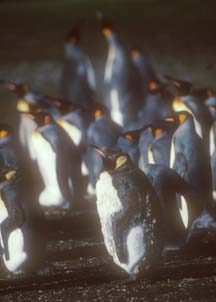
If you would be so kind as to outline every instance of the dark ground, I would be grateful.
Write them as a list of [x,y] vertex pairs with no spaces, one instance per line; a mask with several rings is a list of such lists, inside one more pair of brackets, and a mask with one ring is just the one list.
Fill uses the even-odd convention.
[[216,301],[216,251],[213,239],[209,237],[211,242],[207,241],[205,237],[201,244],[195,242],[182,253],[174,253],[164,258],[160,266],[154,276],[134,282],[129,282],[126,274],[115,267],[110,258],[107,254],[103,244],[98,226],[97,216],[94,210],[86,210],[68,214],[64,212],[47,213],[47,232],[48,238],[47,253],[45,263],[42,268],[33,275],[11,275],[5,272],[1,264],[0,283],[0,301],[4,302],[43,301],[67,302],[76,301],[170,301]]
[[[215,0],[180,0],[108,1],[88,1],[83,0],[41,1],[21,1],[0,1],[0,78],[9,80],[28,81],[34,88],[54,95],[58,95],[58,83],[62,65],[63,37],[73,25],[80,25],[82,32],[82,45],[90,56],[96,69],[99,95],[101,98],[102,84],[101,80],[106,56],[106,45],[100,34],[95,17],[96,10],[101,10],[109,17],[116,21],[124,39],[130,45],[141,46],[152,60],[157,71],[162,74],[170,74],[193,81],[199,86],[216,86],[216,68],[208,68],[209,64],[216,63],[216,41],[215,37],[216,21],[215,15],[216,5]],[[154,278],[148,278],[129,284],[126,275],[113,265],[104,248],[98,227],[98,221],[94,209],[90,213],[86,211],[76,212],[70,215],[65,213],[52,215],[47,215],[47,227],[48,243],[46,260],[43,268],[34,275],[10,275],[0,266],[0,302],[51,301],[173,301],[216,301],[216,240],[207,241],[205,235],[201,245],[193,243],[192,247],[183,253],[171,255],[163,261]],[[0,90],[1,107],[0,118],[2,122],[9,122],[16,125],[15,110],[15,97]]]

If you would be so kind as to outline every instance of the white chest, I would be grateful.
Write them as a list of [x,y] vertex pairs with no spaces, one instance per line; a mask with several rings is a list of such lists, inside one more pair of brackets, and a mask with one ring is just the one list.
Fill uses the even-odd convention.
[[0,225],[8,216],[8,212],[3,201],[1,197],[1,193],[0,196]]
[[113,66],[116,54],[114,48],[110,47],[109,49],[107,63],[106,61],[105,74],[104,80],[106,84],[108,82],[111,80],[112,76],[112,74]]
[[210,146],[209,147],[210,156],[212,156],[215,150],[215,139],[214,130],[214,126],[212,126],[210,130],[209,141]]
[[110,96],[111,114],[112,120],[121,126],[123,126],[123,115],[120,109],[120,104],[119,95],[117,89],[112,89],[110,92]]

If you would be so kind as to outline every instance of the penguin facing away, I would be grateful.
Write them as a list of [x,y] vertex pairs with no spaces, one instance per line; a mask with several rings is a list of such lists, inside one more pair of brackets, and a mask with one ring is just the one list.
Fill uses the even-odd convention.
[[73,28],[67,35],[64,49],[65,57],[60,86],[60,92],[62,97],[70,101],[74,104],[78,104],[88,108],[94,101],[96,85],[95,80],[95,76],[93,68],[91,63],[89,59],[85,54],[79,44],[80,36],[78,28]]
[[141,170],[135,167],[128,155],[111,149],[93,147],[102,157],[104,170],[101,174],[96,186],[97,202],[97,210],[99,215],[106,248],[116,264],[128,273],[132,278],[136,278],[143,273],[156,267],[161,255],[163,245],[163,241],[161,225],[161,215],[160,204],[156,194],[148,179]]
[[[20,188],[20,178],[18,170],[13,170],[9,167],[6,167],[1,170],[0,183],[0,244],[3,251],[3,262],[7,270],[14,273],[27,270],[28,271],[34,270],[40,265],[43,260],[45,249],[45,239],[43,232],[42,220],[38,221],[38,217],[34,219],[35,212],[28,211],[29,206],[25,206]],[[39,224],[41,228],[40,230]]]

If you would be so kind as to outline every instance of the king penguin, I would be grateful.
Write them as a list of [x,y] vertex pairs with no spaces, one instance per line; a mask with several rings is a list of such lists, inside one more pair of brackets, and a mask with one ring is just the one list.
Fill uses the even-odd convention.
[[91,105],[95,98],[95,94],[96,86],[94,70],[90,61],[90,60],[79,45],[80,39],[79,29],[74,27],[67,35],[64,50],[65,57],[60,86],[60,95],[65,99],[70,101],[74,104],[78,104],[88,108]]
[[113,30],[113,27],[109,21],[103,18],[101,20],[102,32],[108,43],[109,50],[108,51],[108,56],[105,68],[104,84],[105,92],[105,101],[106,105],[110,111],[112,120],[122,126],[127,126],[131,122],[136,122],[138,115],[138,113],[142,105],[143,98],[142,93],[141,78],[138,71],[133,63],[130,53],[122,42],[117,32]]
[[[109,112],[107,108],[102,104],[98,103],[92,108],[93,119],[88,128],[87,133],[87,145],[96,145],[99,147],[107,146],[105,147],[113,148],[116,144],[119,137],[122,132],[121,128],[118,124],[111,120]],[[100,163],[99,156],[92,148],[87,148],[84,157],[84,161],[88,171],[89,182],[88,187],[88,193],[91,195],[95,193],[95,189],[96,183],[101,171],[102,167]]]
[[101,155],[103,163],[103,171],[100,176],[96,186],[97,204],[97,209],[100,219],[102,232],[106,248],[116,265],[123,269],[134,279],[145,273],[146,271],[150,271],[156,268],[160,259],[163,246],[163,241],[161,225],[161,213],[160,204],[156,194],[151,184],[145,174],[135,166],[128,155],[118,151],[105,148],[100,149],[95,146],[95,150]]
[[[19,170],[14,170],[7,166],[1,169],[0,178],[0,244],[3,252],[2,255],[4,265],[7,270],[13,273],[23,271],[35,271],[42,263],[44,259],[46,239],[44,233],[44,222],[38,214],[37,210],[29,207],[29,197],[23,195],[21,191]],[[27,202],[23,202],[25,198]]]
[[75,204],[81,200],[80,195],[82,191],[81,164],[81,160],[80,155],[75,146],[63,129],[57,125],[49,114],[45,112],[40,112],[32,115],[37,124],[37,129],[33,132],[32,139],[32,144],[41,175],[44,185],[44,189],[39,196],[39,202],[41,205],[46,207],[57,206],[64,208],[68,208],[71,202]]

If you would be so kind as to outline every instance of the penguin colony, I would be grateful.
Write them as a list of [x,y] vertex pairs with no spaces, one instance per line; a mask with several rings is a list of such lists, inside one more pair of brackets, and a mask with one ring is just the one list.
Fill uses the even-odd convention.
[[[125,271],[134,279],[156,269],[163,255],[172,249],[180,250],[185,247],[192,235],[200,230],[216,231],[216,93],[211,89],[193,87],[193,83],[166,75],[159,75],[155,72],[149,59],[138,49],[128,49],[111,23],[100,15],[101,31],[107,42],[108,54],[104,75],[104,102],[98,101],[94,69],[89,59],[80,46],[79,30],[75,28],[67,35],[64,48],[65,57],[60,86],[60,98],[52,97],[33,91],[28,84],[1,80],[1,88],[16,94],[19,127],[17,135],[9,125],[0,123],[0,253],[6,269],[14,273],[21,271],[35,271],[43,262],[47,240],[42,236],[46,223],[43,217],[44,209],[55,207],[72,211],[96,199],[97,212],[100,220],[102,233],[107,251],[116,265]],[[43,184],[38,188],[34,189],[35,173]]]

